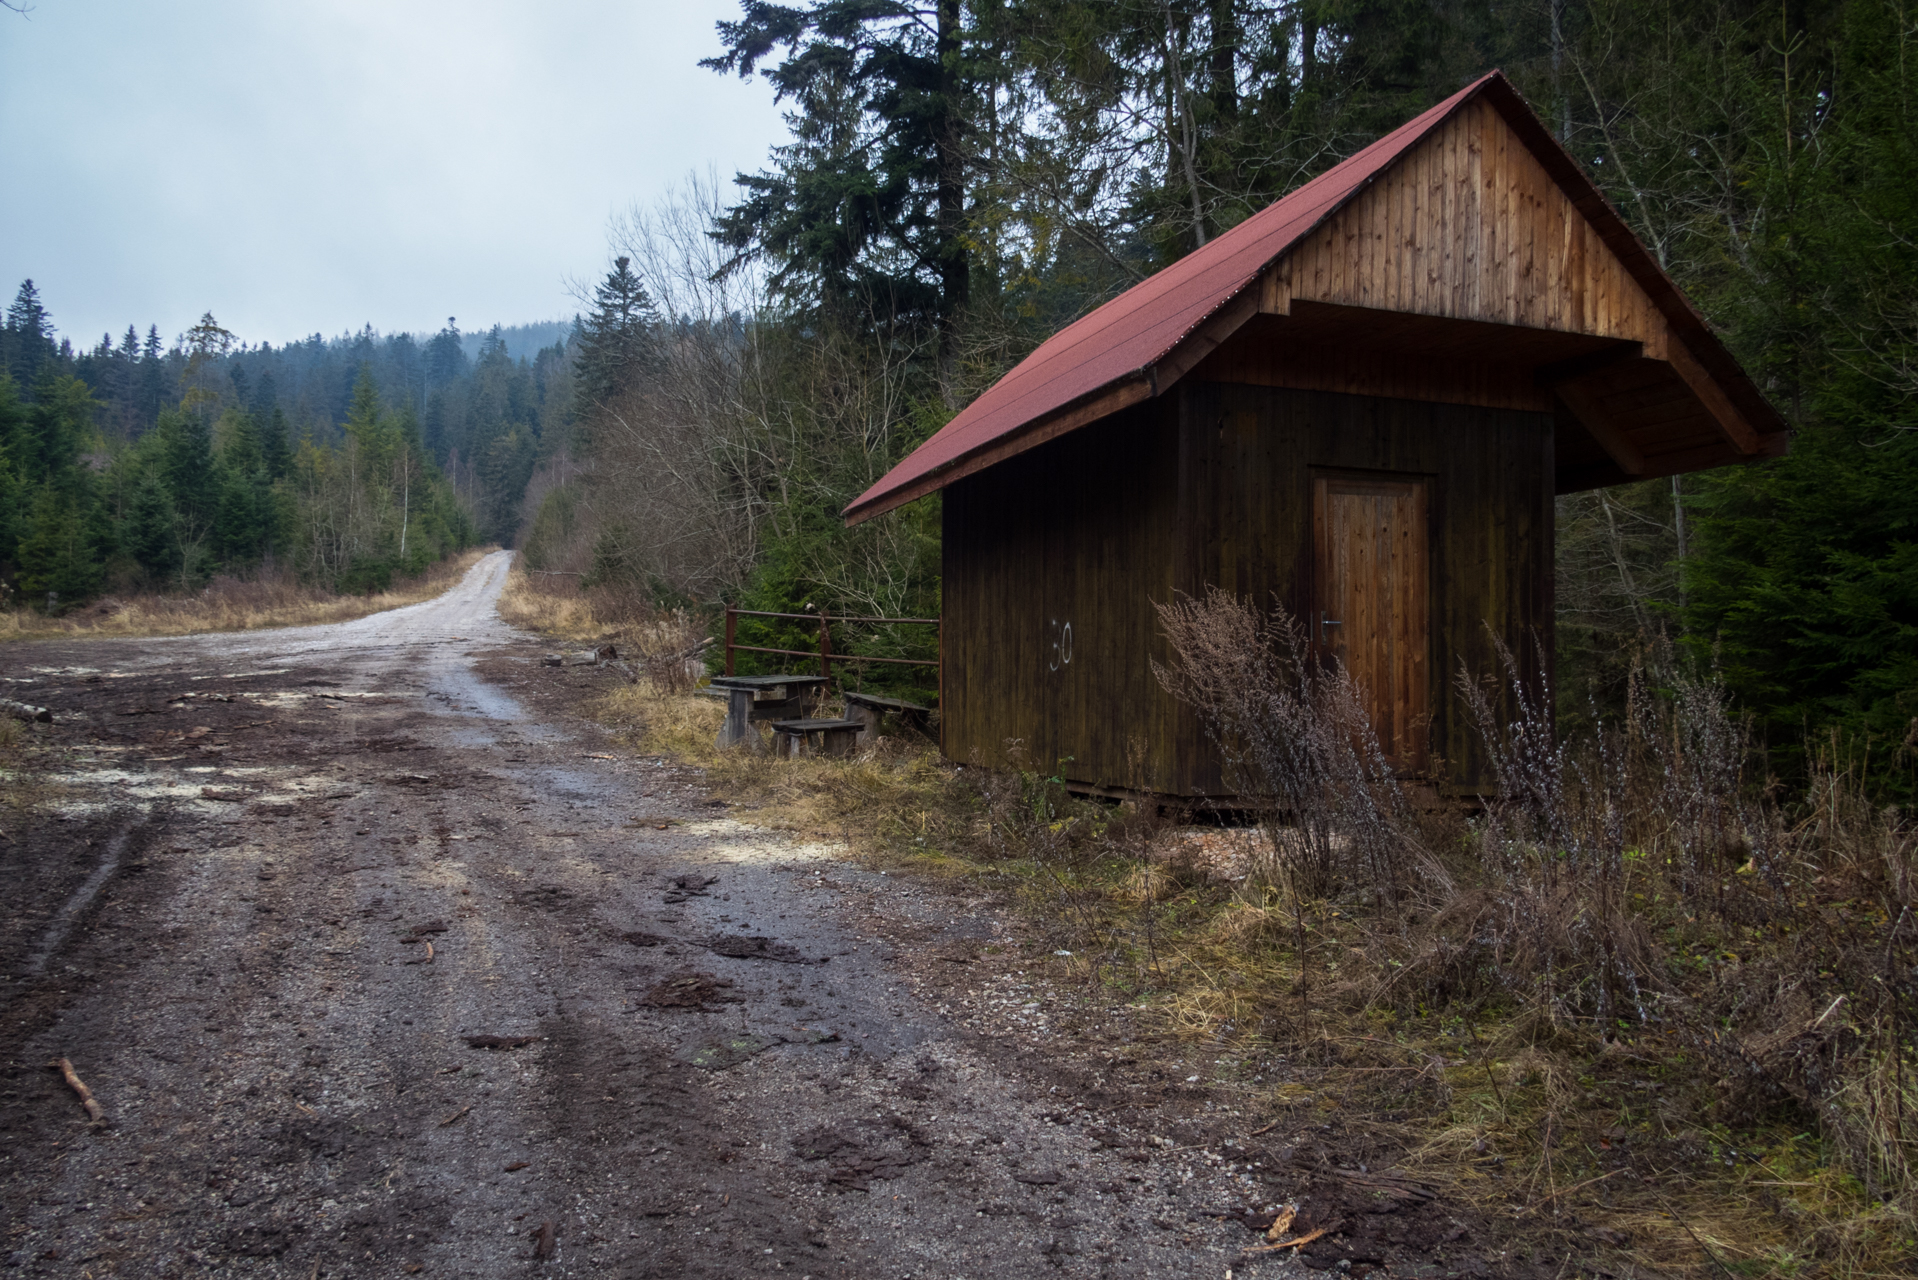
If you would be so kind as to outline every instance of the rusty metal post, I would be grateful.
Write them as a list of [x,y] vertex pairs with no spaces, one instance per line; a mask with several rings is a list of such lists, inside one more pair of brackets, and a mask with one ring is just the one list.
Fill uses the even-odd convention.
[[819,644],[821,677],[830,679],[830,654],[829,621],[828,615],[822,610],[819,616],[820,622],[820,631]]
[[736,617],[735,608],[728,606],[725,615],[725,631],[724,672],[729,677],[734,675],[734,652]]

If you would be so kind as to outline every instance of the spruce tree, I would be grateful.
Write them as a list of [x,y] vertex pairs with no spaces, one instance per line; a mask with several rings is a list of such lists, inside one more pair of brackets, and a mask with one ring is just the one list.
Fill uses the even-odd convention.
[[136,406],[142,429],[150,429],[156,425],[165,399],[167,376],[164,350],[156,325],[150,325],[142,347],[139,369],[139,384]]
[[718,24],[726,52],[700,65],[746,78],[763,68],[779,99],[795,102],[795,144],[778,152],[775,172],[740,178],[748,197],[719,220],[715,233],[743,259],[763,254],[773,261],[775,284],[815,305],[845,305],[881,316],[917,315],[937,325],[942,369],[956,356],[957,325],[970,300],[972,255],[967,236],[965,186],[973,164],[968,117],[974,96],[973,55],[961,0],[817,0],[805,9],[744,0],[742,20]]
[[5,323],[9,338],[9,371],[21,389],[32,396],[42,370],[58,355],[53,339],[53,326],[32,279],[24,280],[6,314]]
[[462,336],[454,318],[449,316],[445,327],[426,344],[424,355],[425,376],[428,393],[448,386],[466,373],[468,364],[463,348]]
[[18,547],[21,592],[26,603],[58,612],[83,601],[98,590],[104,578],[104,566],[112,547],[111,531],[90,486],[72,487],[50,484],[40,487],[28,513]]
[[275,402],[260,432],[262,460],[269,480],[277,480],[286,476],[291,459],[287,421],[283,410]]
[[144,470],[134,488],[122,526],[120,540],[122,549],[156,583],[168,582],[178,571],[179,545],[175,535],[175,511],[164,484],[158,475]]
[[596,288],[592,312],[580,323],[575,385],[585,407],[606,406],[629,390],[651,361],[658,312],[638,275],[631,270],[631,258],[619,256],[603,281]]
[[141,426],[138,409],[138,393],[139,337],[135,327],[130,324],[114,354],[115,377],[112,415],[115,428],[123,439],[132,439],[137,435]]
[[179,585],[188,587],[204,573],[213,548],[210,544],[219,511],[221,490],[212,452],[210,427],[202,415],[175,409],[163,412],[155,429],[158,471],[171,499],[174,516],[172,523]]

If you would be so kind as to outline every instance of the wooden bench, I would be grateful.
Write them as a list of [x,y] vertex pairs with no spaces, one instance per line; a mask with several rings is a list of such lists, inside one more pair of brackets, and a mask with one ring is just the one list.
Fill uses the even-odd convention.
[[918,731],[929,735],[930,708],[906,700],[846,691],[843,696],[848,720],[858,721],[862,726],[858,739],[861,744],[869,741],[878,734],[883,716],[894,713],[904,723]]
[[821,676],[719,676],[711,678],[711,687],[724,690],[728,700],[728,715],[715,739],[715,746],[725,748],[745,743],[757,750],[760,746],[759,735],[752,729],[755,724],[805,716],[812,711],[827,681]]
[[[847,756],[855,750],[864,721],[853,719],[793,719],[773,722],[774,756],[781,758],[796,758],[808,754],[831,756]],[[816,746],[813,740],[815,735],[819,738]]]

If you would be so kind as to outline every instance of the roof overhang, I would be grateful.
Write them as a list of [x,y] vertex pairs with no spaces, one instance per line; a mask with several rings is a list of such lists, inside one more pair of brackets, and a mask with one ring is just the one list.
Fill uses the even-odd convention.
[[[1521,378],[1573,433],[1561,430],[1560,492],[1781,454],[1790,438],[1783,422],[1602,193],[1502,75],[1496,71],[1057,333],[843,511],[849,525],[877,516],[1120,410],[1162,394],[1241,334],[1257,317],[1263,326],[1282,319],[1283,340],[1305,353],[1353,342],[1382,353],[1417,333],[1427,349],[1477,341],[1485,351],[1507,350],[1501,364],[1529,367]],[[1466,104],[1482,99],[1494,108],[1645,294],[1665,323],[1656,352],[1587,334],[1291,300],[1280,262],[1299,244],[1353,202]],[[1514,347],[1545,353],[1530,361],[1511,358]],[[1649,440],[1646,423],[1663,429]]]

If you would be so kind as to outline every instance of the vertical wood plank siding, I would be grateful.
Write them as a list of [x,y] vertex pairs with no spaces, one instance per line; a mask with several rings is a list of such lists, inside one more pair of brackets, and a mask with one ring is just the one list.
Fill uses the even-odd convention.
[[1430,659],[1429,557],[1432,533],[1428,509],[1428,478],[1369,472],[1357,474],[1317,473],[1313,476],[1314,603],[1301,621],[1319,653],[1344,664],[1366,695],[1368,714],[1386,758],[1401,772],[1422,777],[1428,774]]
[[[1027,762],[1081,783],[1185,795],[1225,795],[1229,790],[1197,722],[1160,690],[1148,664],[1168,659],[1151,603],[1216,584],[1267,607],[1275,601],[1302,617],[1312,605],[1311,472],[1316,468],[1429,477],[1431,506],[1429,706],[1433,773],[1452,788],[1481,789],[1491,780],[1453,684],[1461,665],[1484,676],[1497,673],[1493,634],[1531,667],[1552,641],[1552,418],[1551,414],[1189,380],[1170,393],[951,486],[944,505],[944,573],[947,661],[944,726],[947,755],[962,761],[1004,763],[1008,740],[1018,740]],[[1146,746],[1143,778],[1128,765],[1128,739]],[[1071,625],[1070,653],[1053,651]]]
[[1148,664],[1166,656],[1150,602],[1171,597],[1179,510],[1177,402],[1163,398],[1139,405],[950,486],[943,505],[943,576],[946,670],[943,719],[945,753],[960,762],[1005,764],[1010,746],[1025,765],[1050,772],[1067,756],[1066,777],[1109,786],[1127,786],[1127,741],[1137,737],[1147,748],[1151,785],[1172,781],[1198,729],[1160,690]]
[[1648,357],[1664,358],[1666,326],[1645,292],[1488,102],[1472,102],[1278,264],[1291,298],[1582,333],[1645,342]]

